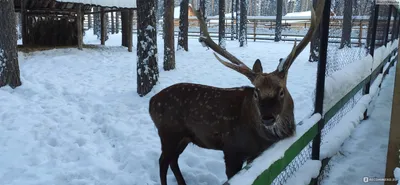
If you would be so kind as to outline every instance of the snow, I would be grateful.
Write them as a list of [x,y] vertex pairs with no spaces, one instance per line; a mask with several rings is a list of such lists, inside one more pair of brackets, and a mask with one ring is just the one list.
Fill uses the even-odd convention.
[[[189,82],[224,87],[251,85],[250,81],[242,75],[225,67],[216,60],[212,51],[202,47],[197,38],[189,40],[190,52],[176,52],[176,69],[171,71],[162,71],[162,62],[159,62],[160,71],[159,82],[148,95],[140,98],[136,91],[136,52],[128,53],[126,47],[121,47],[121,34],[111,35],[105,46],[101,46],[97,36],[88,30],[84,38],[85,44],[96,44],[96,47],[85,48],[81,51],[75,48],[57,49],[27,53],[19,53],[22,86],[15,89],[8,87],[0,88],[0,181],[2,185],[38,185],[46,184],[69,185],[82,184],[115,185],[159,185],[158,162],[160,151],[160,142],[157,131],[148,114],[148,102],[150,97],[164,88],[179,82]],[[190,144],[180,157],[179,162],[184,177],[188,185],[210,185],[221,184],[226,181],[223,152],[203,149]],[[289,71],[288,86],[295,103],[295,118],[298,123],[313,112],[312,95],[315,88],[316,63],[308,63],[308,52],[302,52]],[[276,69],[280,58],[284,57],[292,50],[293,42],[249,42],[247,47],[240,48],[238,42],[226,40],[227,50],[233,53],[247,65],[251,67],[256,59],[261,59],[265,71],[270,72]],[[261,161],[268,157],[270,161],[278,159],[285,151],[275,151],[283,147],[288,147],[303,132],[313,124],[315,120],[298,126],[298,133],[295,137],[282,141],[264,154]],[[176,181],[170,169],[168,175],[168,184],[175,185]],[[158,48],[158,58],[163,59],[163,46]],[[255,170],[268,167],[260,164],[254,164]],[[160,46],[164,45],[160,36],[157,40]],[[267,154],[276,155],[277,158],[270,158]],[[133,42],[137,43],[135,34]]]
[[[282,140],[275,144],[265,151],[257,158],[250,164],[250,168],[246,169],[243,169],[237,174],[229,180],[229,185],[241,185],[252,184],[256,178],[272,164],[276,161],[284,157],[284,154],[289,147],[295,142],[314,125],[321,119],[321,114],[314,114],[309,118],[304,120],[301,125],[297,126],[296,134],[292,137]],[[315,166],[316,165],[310,165]]]
[[[394,75],[394,71],[387,76],[383,82],[380,74],[377,79],[371,86],[370,94],[363,96],[354,107],[354,108],[345,115],[336,126],[331,129],[327,134],[324,139],[320,149],[320,160],[331,157],[333,157],[325,168],[325,172],[321,184],[328,185],[346,184],[350,183],[362,184],[364,176],[370,180],[374,178],[383,178],[385,174],[386,157],[390,120],[393,93]],[[315,178],[318,174],[321,165],[316,162],[310,165],[311,161],[307,161],[296,174],[289,179],[286,184],[308,184],[312,178]],[[371,101],[375,105],[375,109],[372,110],[367,120],[361,122],[364,112]],[[382,82],[382,90],[378,86]],[[398,177],[400,177],[400,171],[398,171]],[[293,183],[299,181],[303,183]]]
[[[363,184],[363,177],[374,178],[381,178],[385,177],[386,162],[388,138],[390,126],[392,101],[395,75],[395,68],[390,68],[391,72],[386,76],[379,92],[378,83],[373,83],[375,93],[380,95],[373,99],[371,104],[376,105],[370,114],[368,119],[360,123],[347,121],[343,118],[339,125],[335,126],[336,131],[332,130],[328,133],[329,141],[338,139],[335,147],[331,148],[330,143],[324,143],[320,151],[324,151],[330,148],[336,151],[329,154],[321,154],[321,157],[332,157],[327,167],[328,174],[324,178],[321,184],[326,185],[348,184],[350,182],[358,184]],[[343,132],[351,128],[352,131]],[[355,112],[350,112],[346,116],[352,114]],[[345,136],[344,143],[341,138]],[[342,146],[337,147],[339,142]],[[342,132],[338,131],[339,127]]]
[[321,161],[317,160],[307,160],[303,165],[298,168],[302,170],[297,170],[286,182],[285,184],[288,185],[295,185],[293,184],[300,185],[309,185],[311,180],[311,178],[317,178],[319,174],[321,167]]
[[[396,167],[394,171],[394,175],[397,180],[400,179],[400,168],[398,167]],[[400,181],[398,181],[397,185],[400,185]]]
[[394,44],[398,44],[398,39],[394,42],[388,44],[388,47],[382,46],[376,49],[374,53],[374,57],[368,55],[358,60],[346,65],[346,68],[337,71],[326,77],[325,84],[324,107],[324,113],[332,108],[336,103],[356,86],[361,82],[377,68],[396,46]]
[[96,5],[108,7],[128,8],[136,8],[136,1],[134,0],[57,0],[55,1],[62,2],[80,3],[92,5]]
[[293,17],[300,16],[311,17],[311,11],[305,11],[303,12],[296,12],[288,13],[284,16],[289,17]]

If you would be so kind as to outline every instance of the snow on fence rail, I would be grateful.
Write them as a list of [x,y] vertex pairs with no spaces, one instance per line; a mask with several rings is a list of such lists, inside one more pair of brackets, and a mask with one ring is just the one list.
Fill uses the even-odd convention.
[[264,152],[250,164],[248,164],[238,173],[233,177],[223,184],[226,185],[254,185],[277,184],[276,178],[283,173],[290,163],[311,143],[318,133],[318,122],[323,120],[323,125],[327,124],[344,105],[360,91],[368,81],[371,81],[370,93],[362,96],[351,110],[346,115],[342,117],[338,124],[326,134],[320,149],[320,160],[314,160],[308,159],[298,166],[304,170],[297,170],[287,178],[285,184],[309,184],[312,179],[318,176],[322,166],[321,161],[335,155],[344,141],[351,133],[363,118],[363,114],[378,91],[383,79],[387,73],[389,69],[395,62],[398,56],[397,49],[398,39],[376,49],[374,57],[369,55],[360,60],[353,63],[345,69],[336,72],[326,79],[325,93],[324,106],[327,107],[322,118],[320,114],[314,114],[302,121],[297,126],[297,133],[293,137],[282,140],[272,146]]

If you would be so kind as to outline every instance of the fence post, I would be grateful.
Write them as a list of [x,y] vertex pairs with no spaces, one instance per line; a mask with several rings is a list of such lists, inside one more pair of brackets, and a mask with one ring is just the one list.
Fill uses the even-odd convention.
[[392,8],[393,5],[389,5],[389,9],[387,23],[385,33],[384,42],[384,44],[386,47],[389,40],[389,33],[391,20]]
[[[320,25],[320,49],[318,65],[317,72],[316,89],[315,104],[315,108],[314,113],[318,113],[323,115],[323,108],[325,84],[326,65],[327,61],[327,52],[328,44],[329,30],[330,12],[331,0],[326,0],[325,3],[323,15]],[[312,160],[319,160],[320,156],[321,132],[324,125],[324,119],[321,119],[318,123],[318,133],[313,140],[312,145]]]
[[395,6],[392,6],[392,9],[394,9],[393,15],[394,17],[392,29],[391,41],[394,41],[397,27],[398,26],[397,22],[398,14],[397,10]]
[[[376,36],[377,24],[379,13],[379,5],[376,4],[376,1],[374,5],[374,10],[372,28],[372,33],[370,45],[369,52],[372,57],[374,56],[375,44]],[[370,89],[371,77],[370,75],[369,78],[367,82],[364,87],[364,90],[363,95],[368,94],[369,94]],[[364,113],[364,120],[368,118],[367,111],[368,113],[368,108]]]
[[397,18],[398,17],[396,30],[395,34],[395,38],[398,39],[399,33],[400,19],[399,15],[400,17],[399,13],[400,14],[398,9],[396,13],[398,14]]

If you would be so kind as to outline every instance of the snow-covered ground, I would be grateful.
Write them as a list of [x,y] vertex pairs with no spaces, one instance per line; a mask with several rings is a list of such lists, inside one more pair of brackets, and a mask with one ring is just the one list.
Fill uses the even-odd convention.
[[362,121],[345,141],[341,147],[339,153],[333,156],[327,167],[327,171],[322,182],[323,185],[352,185],[365,184],[364,177],[371,178],[369,183],[378,184],[383,184],[383,182],[371,182],[372,178],[385,178],[386,158],[392,105],[394,77],[395,69],[396,68],[392,67],[389,74],[385,78],[382,83],[381,89],[378,96],[370,103],[374,105],[374,107],[369,114],[369,119]]
[[[156,129],[148,115],[148,102],[150,97],[164,88],[177,82],[191,82],[224,87],[251,85],[246,77],[223,66],[215,59],[211,51],[201,46],[196,39],[189,40],[190,52],[177,52],[176,56],[177,70],[166,72],[162,70],[162,61],[159,60],[160,72],[160,81],[146,97],[139,97],[136,91],[136,52],[129,53],[126,48],[120,46],[120,35],[112,35],[104,48],[86,48],[82,51],[73,48],[67,49],[58,49],[28,53],[19,53],[21,74],[23,85],[13,91],[10,87],[0,88],[0,185],[75,185],[82,184],[111,185],[154,185],[159,184],[158,169],[158,160],[160,152],[160,143]],[[226,181],[224,162],[222,152],[202,149],[190,144],[179,158],[180,166],[188,185],[216,185]],[[304,51],[293,65],[289,73],[288,86],[295,101],[296,122],[300,121],[312,112],[313,103],[312,98],[315,85],[316,63],[308,63],[308,53]],[[227,41],[227,49],[251,66],[257,58],[261,59],[265,71],[273,71],[277,66],[279,58],[286,56],[292,48],[292,43],[257,42],[249,42],[247,48],[239,48],[237,41]],[[99,40],[88,31],[84,39],[86,43],[99,44]],[[171,171],[168,171],[168,182],[172,185],[176,183]],[[163,58],[163,49],[159,46],[159,59]],[[162,47],[162,38],[157,40]]]

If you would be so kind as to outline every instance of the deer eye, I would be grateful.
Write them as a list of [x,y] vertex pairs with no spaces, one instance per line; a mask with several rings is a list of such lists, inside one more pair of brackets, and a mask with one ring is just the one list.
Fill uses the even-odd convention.
[[284,96],[284,92],[282,88],[279,93],[279,95],[282,99]]
[[254,93],[254,98],[257,99],[259,98],[258,93],[259,95],[259,89],[256,89]]

